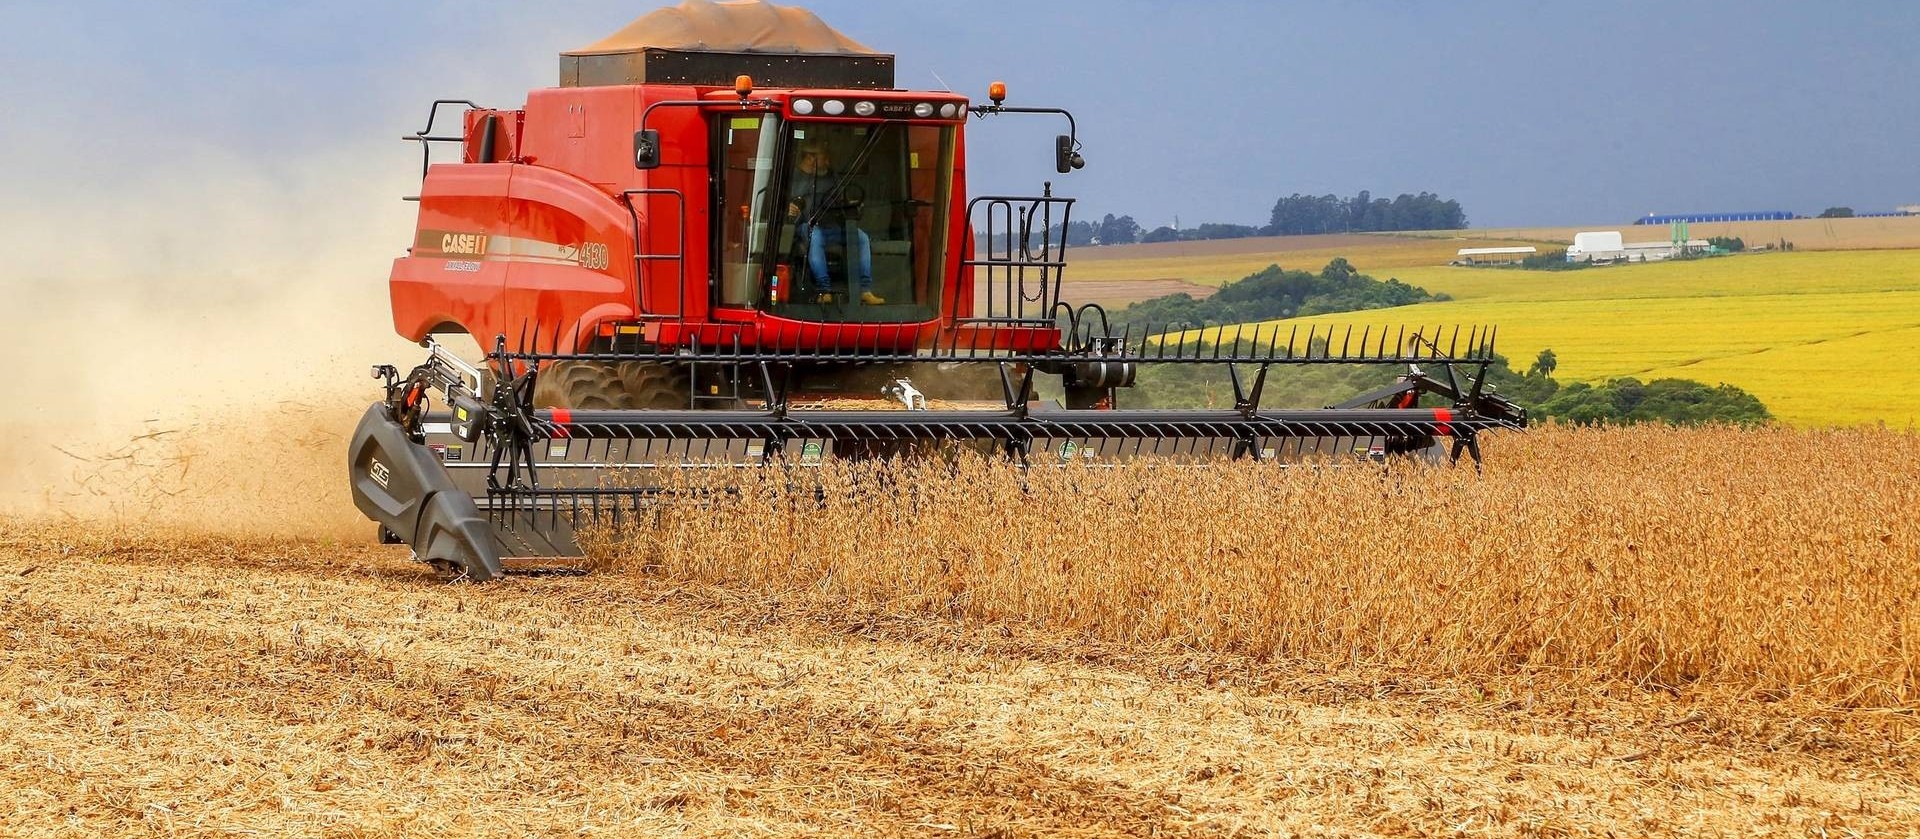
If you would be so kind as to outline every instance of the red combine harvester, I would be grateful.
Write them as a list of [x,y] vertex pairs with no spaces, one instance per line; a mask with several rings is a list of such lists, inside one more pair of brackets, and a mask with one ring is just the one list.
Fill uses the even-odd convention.
[[[1060,108],[1008,107],[1000,82],[981,105],[956,94],[895,89],[892,57],[858,45],[799,8],[689,0],[647,16],[598,44],[561,55],[561,86],[533,91],[523,109],[488,109],[463,100],[436,100],[422,132],[424,180],[414,246],[393,265],[391,288],[396,331],[428,348],[428,360],[405,375],[381,365],[387,398],[369,408],[352,441],[349,464],[355,501],[384,534],[451,574],[490,580],[517,558],[578,555],[574,531],[587,521],[629,514],[658,494],[641,476],[652,467],[902,455],[927,446],[962,445],[1004,453],[1017,464],[1094,464],[1135,457],[1305,459],[1441,452],[1443,436],[1479,460],[1478,432],[1525,425],[1525,412],[1481,387],[1493,356],[1491,331],[1252,329],[1213,332],[1109,324],[1101,307],[1063,302],[1064,235],[1074,200],[1054,195],[968,197],[965,134],[971,123],[1015,113],[1063,120],[1052,153],[1061,175],[1084,166],[1072,115]],[[1395,380],[1329,409],[1273,410],[1260,405],[1269,370],[1300,364],[1403,365]],[[1225,365],[1236,403],[1224,409],[1124,409],[1118,397],[1146,364]],[[486,361],[473,365],[439,342],[452,334],[472,335]],[[459,133],[435,134],[448,106],[464,106]],[[458,145],[460,163],[432,163],[436,144]]]

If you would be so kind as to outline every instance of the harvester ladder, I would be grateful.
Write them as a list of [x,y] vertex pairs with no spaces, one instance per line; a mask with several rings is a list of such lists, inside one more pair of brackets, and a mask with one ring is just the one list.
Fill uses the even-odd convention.
[[[960,294],[975,295],[972,315],[955,321],[963,325],[1052,326],[1065,264],[1066,235],[1074,199],[1053,196],[1048,181],[1041,196],[978,196],[969,202],[967,212],[970,229],[983,231],[984,256],[962,260],[960,273],[954,284],[952,311],[959,311]],[[984,211],[984,225],[974,223],[976,213]],[[976,283],[984,287],[984,296],[978,293]]]
[[[642,188],[622,191],[621,198],[629,212],[631,223],[631,245],[634,263],[632,276],[636,295],[636,311],[641,319],[655,320],[676,319],[684,322],[687,297],[685,260],[686,240],[686,197],[678,188]],[[654,253],[646,251],[642,240],[640,213],[633,200],[634,196],[650,197],[656,195],[671,195],[676,201],[676,240],[678,251],[671,253]],[[677,294],[673,312],[659,312],[648,306],[645,283],[642,276],[645,263],[668,260],[675,262],[677,277]]]

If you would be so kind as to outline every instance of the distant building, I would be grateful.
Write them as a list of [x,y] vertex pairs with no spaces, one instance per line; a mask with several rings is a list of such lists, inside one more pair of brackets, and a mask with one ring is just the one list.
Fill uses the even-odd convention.
[[1458,250],[1454,264],[1459,265],[1484,265],[1517,263],[1537,253],[1537,248],[1530,246],[1516,247],[1466,248]]
[[1568,248],[1566,258],[1570,262],[1638,262],[1661,261],[1692,253],[1707,253],[1712,245],[1705,239],[1691,239],[1681,242],[1674,240],[1651,242],[1625,242],[1619,231],[1595,231],[1576,233],[1573,245]]
[[1569,262],[1616,261],[1625,257],[1625,247],[1622,234],[1616,231],[1577,232],[1572,245],[1567,250],[1566,258]]
[[1706,253],[1712,245],[1706,240],[1693,239],[1680,243],[1669,241],[1629,243],[1625,245],[1626,261],[1633,262],[1660,261],[1677,257],[1690,253]]
[[1896,212],[1902,215],[1920,215],[1920,204],[1911,204],[1909,205],[1902,205],[1895,208]]
[[1634,222],[1635,225],[1659,225],[1679,222],[1698,223],[1789,220],[1800,217],[1789,211],[1745,211],[1739,212],[1662,214],[1649,214]]

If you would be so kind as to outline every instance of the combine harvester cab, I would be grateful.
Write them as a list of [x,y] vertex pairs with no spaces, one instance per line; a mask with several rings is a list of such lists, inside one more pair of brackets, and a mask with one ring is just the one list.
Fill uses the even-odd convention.
[[[798,8],[687,0],[561,59],[562,86],[533,92],[525,108],[506,112],[443,99],[411,140],[460,145],[461,163],[425,164],[416,242],[391,275],[395,330],[429,348],[427,360],[407,373],[382,365],[386,396],[366,412],[349,449],[354,500],[388,537],[453,575],[490,580],[524,559],[579,556],[578,528],[622,522],[659,496],[658,468],[908,456],[929,446],[978,448],[1025,468],[1096,465],[1134,458],[1300,462],[1413,455],[1478,457],[1481,431],[1525,426],[1525,412],[1482,387],[1494,359],[1492,330],[1113,327],[1100,307],[1061,300],[1065,231],[1075,202],[1057,195],[967,197],[964,132],[969,123],[1016,113],[1065,121],[1051,152],[1061,175],[1084,165],[1072,116],[1063,109],[1005,106],[1006,87],[995,82],[984,106],[950,93],[895,90],[891,57],[863,48]],[[1330,407],[1277,410],[1263,406],[1270,372],[1302,365],[1397,365],[1380,387]],[[1145,366],[1224,367],[1235,394],[1231,408],[1128,409],[1125,394]],[[444,105],[467,106],[459,135],[434,134]],[[477,338],[472,364],[440,340],[459,332]]]

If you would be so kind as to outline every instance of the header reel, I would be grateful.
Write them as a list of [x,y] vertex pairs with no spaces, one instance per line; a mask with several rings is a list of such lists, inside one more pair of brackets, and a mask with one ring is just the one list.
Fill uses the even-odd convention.
[[[1288,327],[1109,330],[1096,306],[1065,317],[1064,346],[1050,351],[999,350],[908,334],[919,326],[906,323],[880,347],[918,346],[911,350],[861,350],[839,347],[766,348],[737,343],[659,345],[617,335],[595,342],[533,338],[514,351],[499,337],[483,371],[428,340],[428,359],[403,377],[390,365],[374,369],[385,380],[386,400],[370,407],[354,436],[349,462],[356,505],[426,560],[475,581],[506,572],[507,558],[579,556],[575,530],[593,521],[624,521],[661,495],[650,470],[701,465],[817,464],[826,458],[905,455],[930,442],[1000,453],[1019,468],[1075,463],[1095,466],[1129,459],[1321,461],[1363,453],[1368,460],[1415,454],[1480,461],[1479,434],[1490,429],[1525,427],[1525,411],[1486,388],[1486,373],[1494,358],[1491,330],[1346,330]],[[722,409],[573,409],[536,406],[535,385],[543,372],[559,364],[652,365],[719,372],[743,389]],[[1326,408],[1277,409],[1262,407],[1272,369],[1300,365],[1406,365],[1394,382]],[[1152,365],[1217,365],[1227,369],[1235,401],[1227,408],[1125,408],[1117,395]],[[809,408],[793,387],[797,373],[822,367],[885,370],[882,409]],[[948,407],[913,383],[910,371],[965,364],[999,376],[1001,399],[990,407]],[[1062,405],[1034,400],[1036,374],[1060,376]],[[1445,407],[1419,407],[1422,396],[1439,399]],[[1451,453],[1441,456],[1439,438],[1452,438]]]

